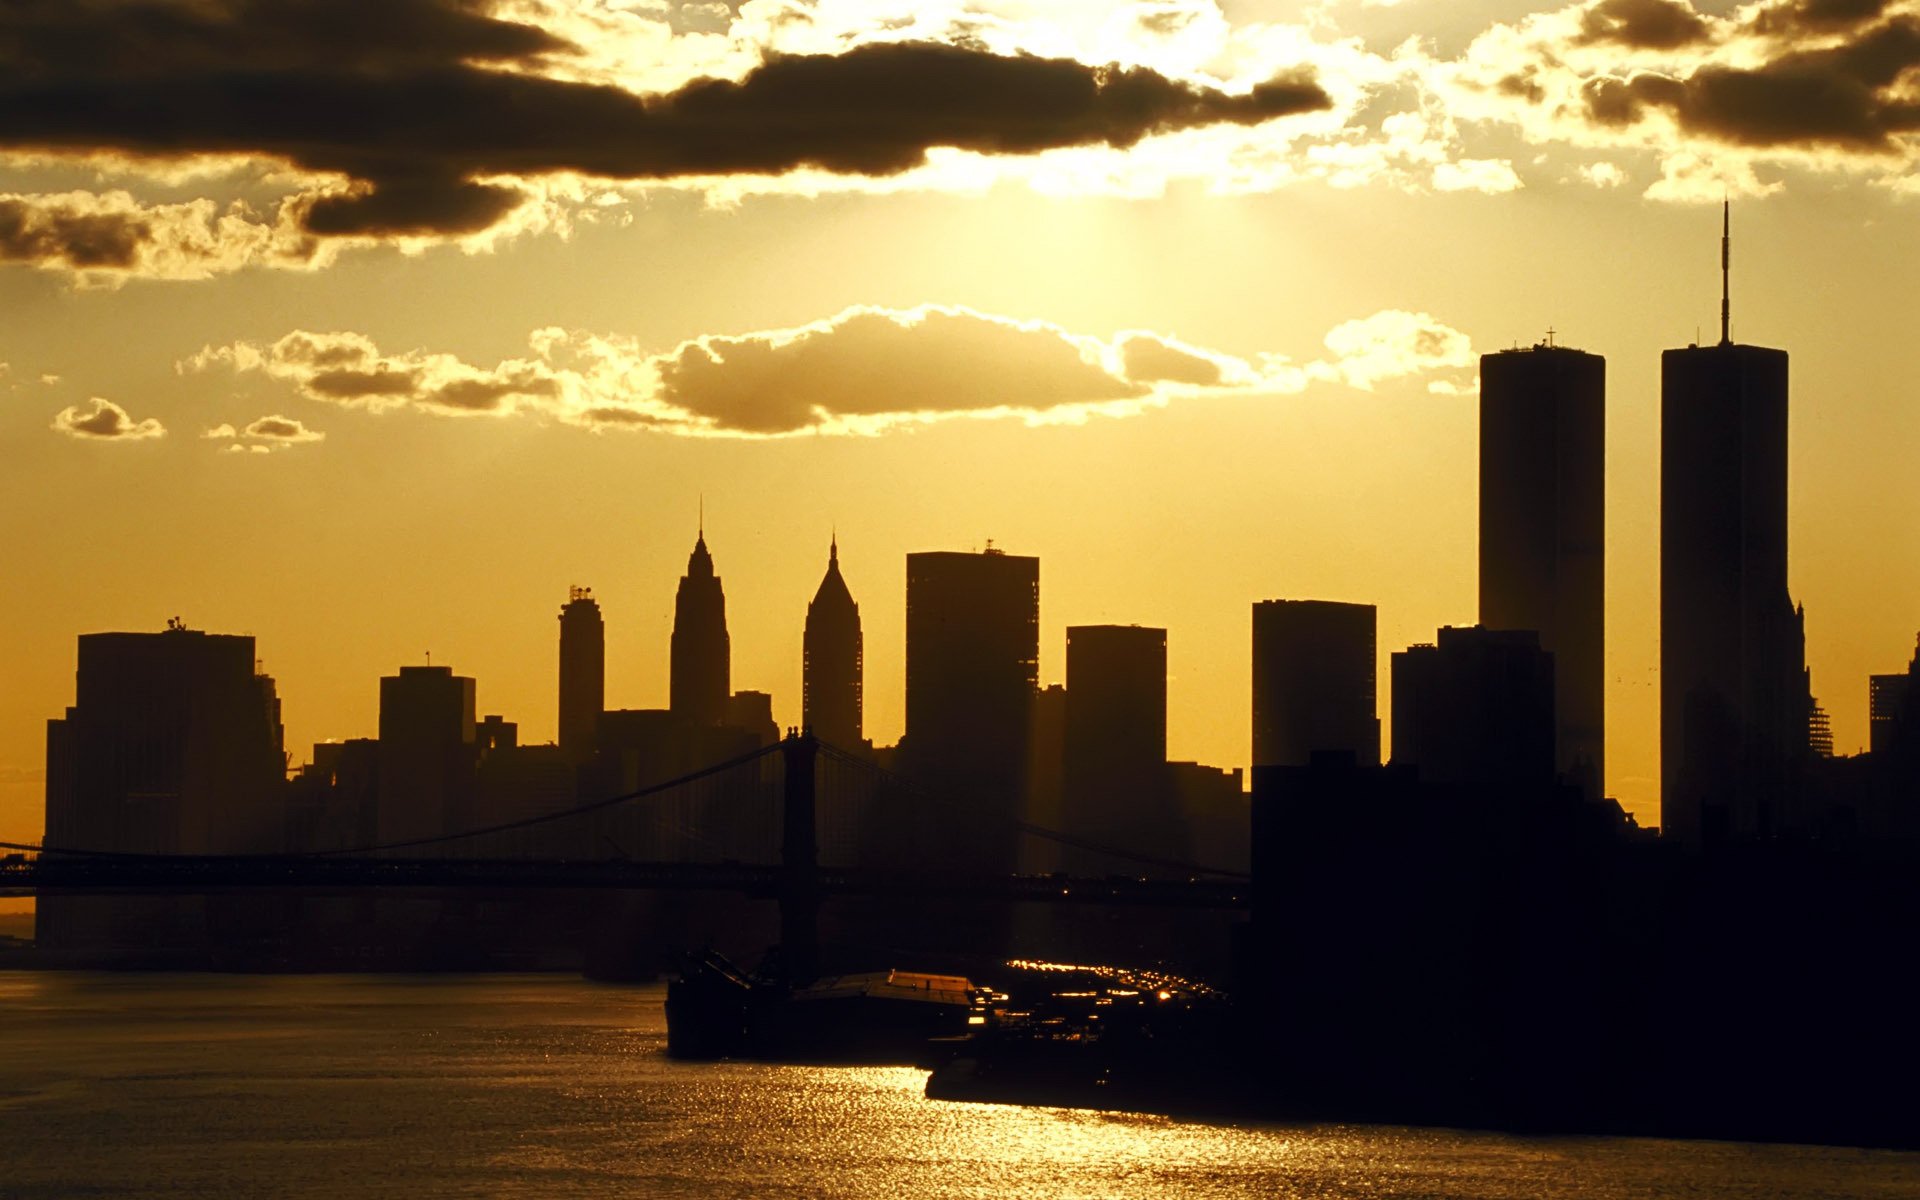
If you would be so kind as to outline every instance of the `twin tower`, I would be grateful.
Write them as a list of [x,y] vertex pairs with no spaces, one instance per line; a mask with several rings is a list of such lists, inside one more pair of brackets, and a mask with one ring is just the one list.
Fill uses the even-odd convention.
[[[701,528],[677,590],[670,650],[670,712],[699,727],[747,723],[730,688],[730,647],[723,589]],[[839,570],[836,541],[831,543],[827,571],[808,609],[804,639],[803,723],[823,740],[845,748],[856,748],[862,741],[863,648],[859,611]],[[589,589],[575,587],[560,615],[559,741],[565,755],[577,762],[592,757],[604,704],[604,624]]]
[[[1788,360],[1786,351],[1732,342],[1724,286],[1729,248],[1724,225],[1721,340],[1662,353],[1660,548],[1661,823],[1665,834],[1688,844],[1770,836],[1789,814],[1797,765],[1806,758],[1815,710],[1805,665],[1803,616],[1789,597],[1787,574]],[[1479,579],[1481,624],[1492,628],[1538,630],[1555,664],[1556,756],[1560,775],[1596,790],[1604,757],[1604,359],[1564,347],[1543,345],[1482,356],[1481,365]]]

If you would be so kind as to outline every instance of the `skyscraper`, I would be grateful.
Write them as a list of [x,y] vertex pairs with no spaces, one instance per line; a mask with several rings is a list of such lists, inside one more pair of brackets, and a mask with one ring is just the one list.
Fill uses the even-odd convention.
[[[1724,287],[1720,343],[1665,351],[1662,356],[1661,683],[1662,826],[1666,834],[1690,843],[1770,836],[1789,814],[1798,766],[1806,756],[1810,700],[1807,694],[1802,616],[1789,597],[1787,575],[1788,355],[1782,350],[1732,343]],[[1728,264],[1727,239],[1723,223],[1723,285]]]
[[569,589],[569,601],[560,612],[558,741],[564,758],[577,766],[591,758],[595,750],[597,724],[604,707],[604,626],[600,610],[588,587],[574,587]]
[[807,610],[803,644],[803,727],[830,744],[850,750],[859,748],[863,741],[863,640],[858,606],[852,597],[838,567],[837,538],[831,541],[827,570]]
[[1360,766],[1379,765],[1380,737],[1376,695],[1376,608],[1371,605],[1309,600],[1271,600],[1253,604],[1252,667],[1253,765],[1258,766],[1307,766],[1315,752],[1350,752]]
[[[1178,858],[1184,850],[1182,829],[1166,763],[1167,645],[1165,629],[1111,625],[1069,627],[1066,632],[1067,691],[1063,767],[1067,831],[1141,854]],[[1113,870],[1122,865],[1114,861],[1083,861],[1084,856],[1069,856],[1069,870]]]
[[[45,845],[50,853],[62,849],[171,854],[271,853],[286,848],[284,739],[274,680],[256,670],[254,638],[190,631],[176,621],[161,633],[100,633],[79,637],[75,704],[47,725]],[[205,905],[198,897],[49,895],[38,900],[35,934],[48,949],[92,951],[177,949],[201,943],[205,936]]]
[[989,865],[1012,864],[1012,823],[1024,812],[1032,699],[1038,681],[1038,558],[1011,555],[990,548],[983,553],[927,552],[907,555],[907,657],[905,757],[908,770],[935,788],[971,800],[979,817],[979,845],[970,848]]
[[717,575],[701,529],[678,587],[670,652],[670,710],[702,727],[724,722],[730,689],[730,650],[721,580]]
[[75,702],[63,718],[49,721],[45,841],[49,847],[141,853],[205,854],[279,851],[280,791],[286,774],[279,703],[272,678],[257,672],[253,637],[204,633],[174,623],[161,633],[104,633],[79,636]]
[[477,762],[475,680],[454,675],[450,666],[402,666],[396,675],[380,679],[377,826],[381,843],[431,837],[476,824],[468,819]]
[[1481,357],[1479,540],[1480,624],[1488,629],[1537,631],[1541,648],[1554,656],[1555,769],[1591,799],[1601,796],[1604,770],[1604,541],[1605,359],[1561,346],[1539,346],[1490,354]]

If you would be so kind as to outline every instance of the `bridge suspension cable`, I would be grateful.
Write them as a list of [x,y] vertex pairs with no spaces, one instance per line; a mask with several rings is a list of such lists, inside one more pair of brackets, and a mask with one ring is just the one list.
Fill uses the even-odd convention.
[[[625,803],[646,799],[741,767],[779,752],[779,742],[692,772],[636,790],[582,804],[563,810],[444,834],[350,847],[266,854],[239,854],[219,856],[234,859],[273,859],[364,856],[390,851],[436,845],[558,822]],[[33,851],[45,854],[136,859],[176,858],[182,856],[158,853],[77,849],[0,842],[0,848]]]
[[[1207,875],[1236,880],[1250,880],[1249,873],[1141,853],[1029,822],[1016,820],[1009,822],[1009,828],[1023,835],[1145,866],[1161,867],[1190,875]],[[974,806],[955,796],[937,791],[916,780],[899,774],[817,739],[820,753],[842,765],[863,769],[894,785],[949,808],[973,808]]]

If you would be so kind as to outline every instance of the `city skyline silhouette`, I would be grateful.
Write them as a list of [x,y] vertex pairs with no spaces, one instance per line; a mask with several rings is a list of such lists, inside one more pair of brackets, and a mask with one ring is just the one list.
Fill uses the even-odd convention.
[[1920,1188],[1919,1044],[1905,946],[1920,918],[1920,502],[1908,263],[1920,260],[1920,0],[118,0],[0,4],[0,1069],[9,1125],[6,1195],[448,1192],[932,1197],[990,1187],[1040,1200],[1135,1191],[1386,1196],[1879,1195]]

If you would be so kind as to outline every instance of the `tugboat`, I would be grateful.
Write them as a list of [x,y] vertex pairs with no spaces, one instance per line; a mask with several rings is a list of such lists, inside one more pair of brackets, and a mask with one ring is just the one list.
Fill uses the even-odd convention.
[[678,977],[669,983],[666,1002],[669,1055],[687,1059],[740,1058],[899,1065],[923,1063],[930,1041],[957,1037],[984,1023],[990,992],[959,976],[891,970],[824,977],[799,986],[786,981],[775,956],[757,972],[749,975],[718,953],[689,954]]

